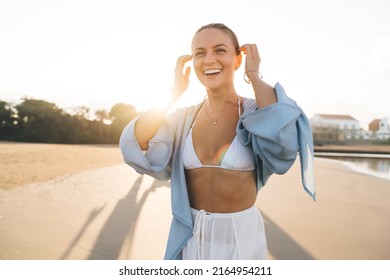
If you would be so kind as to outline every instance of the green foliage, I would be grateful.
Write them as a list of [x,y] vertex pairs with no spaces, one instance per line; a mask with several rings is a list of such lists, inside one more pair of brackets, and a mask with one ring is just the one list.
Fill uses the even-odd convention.
[[8,140],[8,137],[12,137],[11,136],[14,130],[14,126],[16,121],[13,110],[11,105],[5,102],[0,100],[0,135],[2,139]]
[[[114,144],[118,143],[120,135],[123,129],[131,119],[138,114],[133,106],[120,103],[113,106],[110,112],[103,110],[99,110],[92,114],[90,109],[85,107],[80,107],[76,109],[74,114],[68,113],[54,104],[43,100],[24,98],[21,103],[15,106],[0,100],[0,140],[7,140],[29,142],[54,143],[83,144]],[[96,115],[92,119],[91,115]]]

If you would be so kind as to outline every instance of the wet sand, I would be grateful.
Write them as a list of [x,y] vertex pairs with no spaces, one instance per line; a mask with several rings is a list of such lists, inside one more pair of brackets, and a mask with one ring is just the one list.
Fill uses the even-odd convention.
[[[118,147],[71,145],[27,144],[0,143],[1,180],[0,197],[0,259],[161,259],[168,234],[171,216],[169,183],[157,181],[148,176],[140,176],[123,163]],[[390,230],[390,181],[355,172],[338,161],[316,158],[315,165],[318,199],[314,203],[301,187],[298,160],[287,174],[273,176],[259,194],[256,205],[262,213],[265,222],[270,259],[390,259],[390,240],[387,235]],[[34,177],[35,173],[43,173]]]

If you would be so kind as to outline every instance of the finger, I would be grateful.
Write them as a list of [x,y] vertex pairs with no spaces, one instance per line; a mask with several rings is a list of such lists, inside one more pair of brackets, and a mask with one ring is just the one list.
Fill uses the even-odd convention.
[[176,64],[176,68],[175,69],[176,73],[180,74],[181,73],[182,73],[185,63],[186,63],[192,59],[192,56],[190,55],[185,55],[178,57]]
[[184,56],[180,56],[177,61],[179,65],[180,64],[184,65],[184,64],[192,59],[192,55],[182,55]]
[[260,64],[261,60],[260,54],[258,48],[256,44],[253,44],[252,49],[253,56],[257,59]]
[[254,44],[246,44],[242,45],[242,47],[240,48],[246,49],[248,51],[257,50],[257,45],[253,43]]
[[191,71],[191,68],[189,67],[188,66],[185,70],[185,78],[188,79]]
[[246,49],[246,54],[253,58],[253,59],[261,61],[260,55],[256,44],[246,44],[242,46]]
[[247,50],[245,46],[245,45],[241,46],[239,49],[243,54],[247,54]]
[[248,51],[250,51],[255,44],[243,44],[241,47],[241,49]]
[[252,44],[251,46],[251,50],[253,54],[259,54],[258,49],[256,44]]

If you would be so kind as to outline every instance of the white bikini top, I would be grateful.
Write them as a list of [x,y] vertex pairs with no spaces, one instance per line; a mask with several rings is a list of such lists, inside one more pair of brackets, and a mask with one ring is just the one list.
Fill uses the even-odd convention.
[[[240,171],[250,171],[255,169],[255,160],[251,148],[242,144],[238,139],[237,135],[236,135],[226,151],[221,153],[219,157],[220,165],[210,165],[202,164],[195,152],[193,144],[192,134],[192,130],[202,110],[204,105],[203,105],[196,118],[190,130],[185,142],[183,154],[183,160],[184,168],[188,170],[191,169],[204,168],[209,167]],[[241,115],[241,111],[240,98],[238,98],[238,106],[239,116]]]

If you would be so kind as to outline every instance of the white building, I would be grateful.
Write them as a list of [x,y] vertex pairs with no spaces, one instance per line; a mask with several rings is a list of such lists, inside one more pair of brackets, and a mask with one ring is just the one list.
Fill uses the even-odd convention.
[[310,120],[311,126],[314,128],[322,128],[333,129],[338,132],[343,134],[346,140],[353,139],[368,139],[370,134],[361,129],[360,126],[359,121],[349,115],[344,115],[322,114],[316,114]]
[[369,125],[369,130],[372,132],[373,136],[375,139],[384,140],[390,139],[390,126],[388,122],[388,118],[387,117],[383,117],[385,118],[373,120]]

